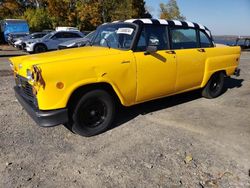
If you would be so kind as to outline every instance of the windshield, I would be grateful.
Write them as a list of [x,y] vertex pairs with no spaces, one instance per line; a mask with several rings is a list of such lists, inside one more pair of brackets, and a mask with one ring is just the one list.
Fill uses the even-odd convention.
[[93,31],[91,32],[84,37],[86,39],[91,40],[94,36],[96,31]]
[[98,28],[97,33],[92,43],[92,45],[99,46],[103,46],[111,48],[116,48],[126,50],[131,48],[132,42],[135,35],[136,28],[137,27],[131,24],[106,24],[108,25],[103,25]]
[[43,37],[41,38],[45,39],[48,39],[55,34],[53,33],[55,32],[50,32],[52,33],[49,33]]

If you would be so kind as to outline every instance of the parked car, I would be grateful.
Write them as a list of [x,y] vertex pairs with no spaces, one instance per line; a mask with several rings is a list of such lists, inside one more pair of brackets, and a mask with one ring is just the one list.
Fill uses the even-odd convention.
[[95,31],[93,31],[91,32],[83,38],[76,39],[64,42],[58,45],[58,49],[60,50],[62,49],[73,48],[78,47],[82,47],[88,44],[90,44],[93,37],[95,33]]
[[250,38],[248,37],[240,37],[236,39],[235,46],[240,46],[242,50],[249,50],[250,48]]
[[25,44],[25,50],[30,53],[39,53],[58,49],[58,45],[63,42],[78,38],[82,38],[84,37],[83,33],[82,33],[78,31],[54,31],[44,36],[43,38],[39,39],[31,39],[26,41]]
[[178,21],[169,21],[161,19],[134,19],[123,22],[111,23],[99,26],[90,46],[65,50],[60,50],[53,52],[36,55],[10,58],[12,65],[17,85],[14,87],[17,98],[32,118],[42,127],[48,127],[65,124],[74,132],[84,136],[90,136],[98,134],[110,127],[115,117],[116,107],[116,102],[120,103],[125,106],[130,106],[147,101],[197,89],[201,89],[202,96],[209,99],[217,97],[222,94],[225,77],[234,75],[239,76],[239,69],[238,69],[241,47],[231,47],[227,46],[215,47],[210,31],[203,25],[190,22]]
[[17,38],[17,39],[14,43],[14,47],[15,47],[21,50],[25,48],[26,44],[25,46],[25,41],[32,39],[37,39],[41,38],[47,34],[49,33],[45,32],[36,32],[21,38]]
[[46,29],[42,30],[42,32],[47,33],[49,33],[54,31],[56,30],[49,29]]
[[1,26],[1,33],[2,37],[6,43],[7,41],[8,43],[8,38],[10,35],[11,34],[19,35],[22,34],[29,34],[29,26],[26,20],[18,19],[4,19],[6,20],[1,20],[0,24]]
[[7,41],[9,45],[14,46],[14,43],[21,38],[25,37],[29,35],[29,33],[10,33],[6,36],[8,36]]

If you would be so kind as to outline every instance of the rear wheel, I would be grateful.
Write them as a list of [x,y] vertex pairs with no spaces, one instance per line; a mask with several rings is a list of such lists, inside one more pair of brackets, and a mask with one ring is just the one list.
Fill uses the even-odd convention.
[[71,129],[73,132],[83,136],[92,136],[101,133],[107,129],[113,122],[115,111],[115,107],[114,100],[110,94],[104,90],[97,89],[88,92],[84,94],[81,98],[76,104],[76,106],[72,108],[72,124]]
[[214,98],[218,97],[222,92],[224,83],[224,74],[222,72],[218,72],[218,73],[213,74],[207,84],[203,89],[202,91],[202,95],[203,97],[211,99]]
[[34,53],[39,53],[46,52],[47,51],[47,47],[46,46],[42,44],[39,44],[35,46],[34,49]]

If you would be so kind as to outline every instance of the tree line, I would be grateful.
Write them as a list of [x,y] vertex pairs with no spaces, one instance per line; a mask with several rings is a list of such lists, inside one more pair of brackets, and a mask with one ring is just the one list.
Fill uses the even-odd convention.
[[[121,1],[115,0],[0,0],[0,19],[11,18],[22,18],[28,21],[31,31],[40,31],[44,29],[51,29],[60,26],[70,26],[79,28],[81,30],[94,30],[99,25],[105,22],[111,22],[117,20],[124,20],[132,18],[152,18],[152,16],[146,9],[144,0],[125,0]],[[160,9],[160,18],[171,19],[185,19],[185,17],[181,15],[176,0],[169,0],[166,4],[162,3],[159,5]]]

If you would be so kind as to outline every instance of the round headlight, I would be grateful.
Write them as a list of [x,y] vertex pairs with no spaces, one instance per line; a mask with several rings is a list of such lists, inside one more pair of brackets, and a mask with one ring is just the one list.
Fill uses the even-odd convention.
[[21,69],[22,68],[22,64],[19,64],[18,67],[18,69]]
[[34,80],[33,79],[32,73],[30,69],[27,69],[26,74],[27,72],[27,79],[30,81]]

